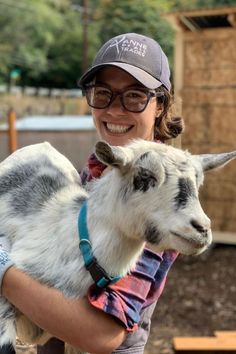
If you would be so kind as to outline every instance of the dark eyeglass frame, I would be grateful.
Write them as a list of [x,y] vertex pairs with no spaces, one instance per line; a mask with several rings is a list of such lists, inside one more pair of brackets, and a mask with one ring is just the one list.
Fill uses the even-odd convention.
[[[86,97],[88,105],[93,108],[98,109],[104,109],[110,106],[118,95],[120,97],[120,101],[124,109],[130,112],[136,113],[140,113],[144,111],[149,103],[151,98],[156,97],[162,97],[164,96],[164,92],[143,88],[131,87],[121,91],[114,91],[109,87],[103,84],[93,84],[89,85],[86,85],[82,90],[84,96]],[[143,108],[141,109],[135,110],[127,109],[126,104],[125,106],[123,94],[127,92],[132,90],[137,91],[139,91],[143,93],[147,96],[146,102]],[[91,104],[87,90],[91,90],[97,87],[103,88],[110,91],[111,95],[110,99],[108,103],[101,107],[96,106]]]

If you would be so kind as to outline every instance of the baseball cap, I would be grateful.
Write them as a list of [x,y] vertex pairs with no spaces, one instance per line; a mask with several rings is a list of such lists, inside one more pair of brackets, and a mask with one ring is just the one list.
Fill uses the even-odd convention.
[[91,81],[100,69],[108,65],[117,67],[122,69],[132,76],[147,88],[151,89],[155,89],[163,85],[169,92],[171,88],[170,77],[170,71],[167,57],[166,56],[158,42],[151,38],[146,36],[134,33],[125,33],[112,38],[103,45],[98,52],[90,68],[83,74],[78,83],[82,87]]

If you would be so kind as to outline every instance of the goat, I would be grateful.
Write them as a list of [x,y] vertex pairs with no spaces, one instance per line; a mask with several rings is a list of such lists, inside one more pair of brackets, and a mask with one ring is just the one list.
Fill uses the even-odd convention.
[[[236,156],[236,152],[213,155],[194,155],[171,146],[140,140],[136,140],[124,147],[111,146],[102,140],[96,144],[96,154],[99,160],[112,168],[101,178],[89,183],[89,192],[81,186],[79,174],[70,162],[47,142],[28,146],[18,150],[0,164],[0,216],[1,234],[8,236],[11,245],[10,256],[17,267],[42,283],[60,290],[68,297],[73,298],[82,297],[93,282],[90,274],[85,268],[79,245],[77,222],[79,211],[86,200],[87,206],[87,225],[93,253],[101,267],[113,277],[125,275],[133,268],[144,247],[146,241],[154,245],[157,251],[174,249],[184,254],[199,254],[207,248],[212,240],[210,220],[203,211],[199,201],[198,190],[203,181],[203,172],[221,166]],[[15,346],[16,336],[16,327],[20,338],[25,342],[43,344],[50,338],[49,334],[40,329],[22,316],[16,315],[14,307],[3,298],[0,298],[0,349],[10,345]]]

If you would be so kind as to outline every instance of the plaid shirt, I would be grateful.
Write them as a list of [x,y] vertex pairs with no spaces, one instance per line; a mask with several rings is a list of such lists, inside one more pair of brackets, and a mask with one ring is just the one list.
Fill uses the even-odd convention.
[[[141,310],[158,300],[164,288],[168,271],[177,257],[178,253],[174,251],[166,251],[158,254],[146,247],[143,252],[138,261],[135,269],[116,283],[116,284],[108,286],[106,289],[100,289],[93,284],[88,291],[88,298],[91,304],[97,308],[113,316],[124,325],[127,331],[132,332],[138,328],[138,324],[140,320],[140,314]],[[106,167],[97,160],[95,155],[93,153],[88,160],[87,167],[82,171],[81,176],[82,181],[84,184],[94,178],[99,178]]]

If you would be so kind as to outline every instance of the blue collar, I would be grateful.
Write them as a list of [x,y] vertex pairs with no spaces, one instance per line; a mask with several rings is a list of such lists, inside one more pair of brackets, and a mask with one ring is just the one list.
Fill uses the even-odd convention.
[[80,240],[79,245],[84,261],[86,269],[89,271],[96,285],[101,288],[104,288],[110,284],[114,284],[121,278],[120,276],[114,277],[110,277],[102,267],[98,264],[97,259],[93,256],[91,244],[89,239],[89,235],[87,227],[87,202],[85,201],[82,205],[80,211],[78,219],[78,226],[79,236]]

